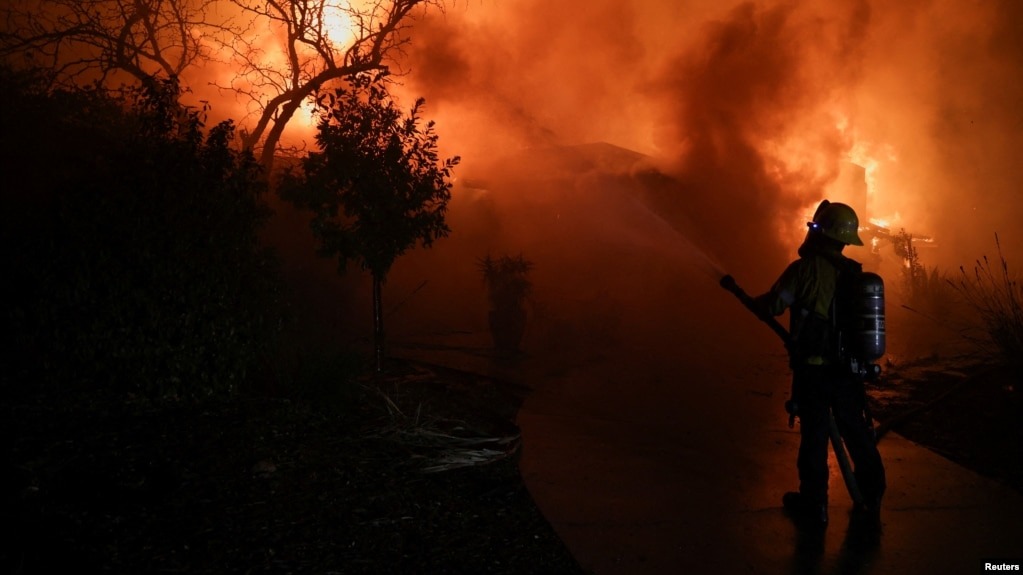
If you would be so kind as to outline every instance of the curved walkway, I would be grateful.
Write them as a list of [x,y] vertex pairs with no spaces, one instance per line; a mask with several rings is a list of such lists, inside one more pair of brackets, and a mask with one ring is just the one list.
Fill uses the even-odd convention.
[[[524,383],[532,389],[517,417],[523,435],[522,474],[534,500],[584,568],[597,574],[758,573],[970,574],[981,572],[984,558],[1023,558],[1023,496],[889,432],[880,444],[890,483],[882,510],[883,531],[876,539],[860,537],[849,526],[849,500],[836,465],[832,463],[830,524],[821,538],[800,532],[782,513],[780,495],[796,486],[795,458],[799,429],[789,429],[783,407],[789,384],[784,352],[771,333],[714,286],[697,286],[679,298],[678,309],[665,309],[660,328],[620,334],[622,341],[610,356],[573,362],[527,357],[513,363],[494,363],[480,333],[429,355],[431,361]],[[684,316],[685,302],[703,301],[702,318]]]
[[[785,373],[754,377],[749,370],[731,368],[710,378],[631,377],[626,365],[594,367],[557,381],[546,381],[529,396],[518,417],[524,440],[522,474],[535,501],[585,569],[598,574],[735,573],[977,573],[984,558],[1023,557],[1023,496],[981,477],[892,433],[880,444],[890,480],[883,512],[883,531],[876,541],[862,538],[849,529],[849,500],[836,466],[832,461],[831,521],[822,540],[798,531],[782,512],[779,495],[796,484],[794,464],[799,430],[789,430],[780,405],[788,382]],[[700,385],[709,379],[722,384],[711,393],[681,392],[681,385]]]

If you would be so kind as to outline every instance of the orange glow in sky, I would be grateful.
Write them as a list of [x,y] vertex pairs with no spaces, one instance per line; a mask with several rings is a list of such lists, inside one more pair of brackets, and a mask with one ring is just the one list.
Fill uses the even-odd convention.
[[328,4],[323,7],[323,21],[325,32],[332,42],[339,46],[347,46],[354,38],[354,24],[349,13],[347,2],[344,7],[337,4]]
[[[772,239],[789,254],[805,232],[805,221],[822,198],[860,200],[857,184],[846,177],[848,163],[862,167],[866,192],[860,221],[882,220],[918,235],[935,236],[946,264],[956,264],[988,249],[997,231],[1005,245],[1023,243],[1013,235],[1023,217],[1018,185],[1023,176],[1017,150],[1023,148],[1021,57],[1023,48],[1014,24],[1023,20],[1012,3],[963,3],[952,0],[913,0],[898,4],[879,0],[733,3],[715,1],[525,0],[448,5],[416,15],[408,32],[410,41],[390,65],[399,75],[395,90],[406,107],[418,96],[426,97],[425,117],[436,120],[442,156],[461,155],[460,176],[485,163],[530,148],[606,142],[648,155],[654,165],[680,182],[679,196],[697,223],[724,228],[741,216],[750,218],[734,230],[736,246]],[[328,36],[340,45],[352,36],[345,4],[327,4],[322,15]],[[290,142],[309,141],[318,116],[308,104],[288,131]],[[227,116],[238,118],[239,99],[219,94],[207,98]],[[276,37],[264,39],[269,63],[281,57]],[[215,75],[230,76],[229,68],[210,66]],[[191,82],[197,94],[203,91],[204,77]]]

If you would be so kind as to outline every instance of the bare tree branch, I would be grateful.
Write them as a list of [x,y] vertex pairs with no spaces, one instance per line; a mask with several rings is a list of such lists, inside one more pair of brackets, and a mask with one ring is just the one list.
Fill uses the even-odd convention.
[[440,0],[6,0],[0,10],[0,57],[9,62],[21,58],[25,64],[51,69],[55,82],[66,84],[101,83],[126,74],[142,83],[154,76],[178,77],[189,68],[213,62],[236,71],[230,80],[213,83],[219,90],[246,99],[250,117],[238,119],[247,126],[241,132],[242,145],[257,151],[264,165],[270,167],[286,126],[300,107],[327,85],[352,74],[387,69],[409,39],[407,32],[416,9],[440,5]]
[[[243,64],[233,84],[221,88],[238,92],[238,83],[253,87],[245,92],[251,97],[259,98],[258,115],[250,130],[243,135],[245,145],[253,149],[260,148],[261,163],[271,165],[285,127],[302,105],[324,87],[349,75],[387,68],[390,58],[409,40],[405,30],[411,25],[411,15],[416,8],[435,4],[430,0],[374,0],[365,4],[355,0],[230,0],[245,13],[279,28],[278,37],[283,39],[282,51],[285,56],[278,62],[267,66],[265,60],[253,56],[253,45],[233,44],[236,61]],[[328,20],[331,14],[348,23],[349,30],[333,28]]]
[[0,57],[11,63],[21,57],[27,64],[52,68],[55,82],[69,85],[104,81],[116,71],[125,72],[141,82],[154,75],[176,76],[199,59],[207,57],[209,52],[201,43],[201,29],[215,0],[10,0],[0,10],[3,25],[0,31]]

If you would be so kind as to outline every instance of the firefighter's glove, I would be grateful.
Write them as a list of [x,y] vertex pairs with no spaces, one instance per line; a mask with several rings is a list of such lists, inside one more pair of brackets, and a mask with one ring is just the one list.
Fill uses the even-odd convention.
[[766,293],[753,298],[753,306],[752,310],[762,321],[766,321],[772,319],[773,315],[771,312],[771,293]]

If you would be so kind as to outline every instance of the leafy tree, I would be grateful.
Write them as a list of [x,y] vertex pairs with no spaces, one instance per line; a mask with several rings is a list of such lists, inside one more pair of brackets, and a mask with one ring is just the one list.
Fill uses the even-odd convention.
[[314,212],[310,226],[320,242],[320,255],[338,257],[339,272],[344,272],[350,259],[372,275],[373,287],[375,363],[377,371],[381,370],[384,338],[381,287],[396,258],[418,244],[427,247],[450,231],[445,222],[445,211],[450,197],[451,171],[460,162],[457,156],[440,161],[437,149],[438,138],[432,120],[421,129],[420,113],[425,101],[419,98],[406,116],[384,88],[383,75],[357,75],[349,78],[349,85],[321,98],[320,105],[323,112],[316,137],[319,152],[310,153],[301,163],[301,173],[286,173],[281,185],[281,197]]

